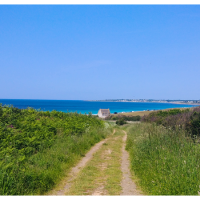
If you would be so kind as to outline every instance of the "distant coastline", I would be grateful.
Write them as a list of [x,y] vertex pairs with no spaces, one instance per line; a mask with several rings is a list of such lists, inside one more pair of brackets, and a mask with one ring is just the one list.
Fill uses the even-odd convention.
[[200,103],[183,103],[179,102],[175,102],[172,104],[177,104],[190,105],[200,105]]
[[[26,100],[3,99],[0,99],[0,104],[5,105],[12,105],[15,107],[22,109],[26,109],[27,107],[31,107],[35,109],[39,109],[45,111],[50,111],[54,110],[64,112],[75,112],[85,114],[93,113],[91,114],[97,114],[99,109],[107,109],[109,108],[111,113],[129,113],[129,112],[133,113],[139,111],[146,111],[161,110],[171,108],[173,108],[194,107],[199,105],[192,104],[188,102],[184,105],[183,102],[173,102],[155,101],[157,102],[144,100],[139,101],[116,100],[112,101],[110,100],[100,101],[94,100],[96,101],[88,101],[84,100],[80,101],[74,100]],[[123,102],[125,103],[120,103]],[[134,103],[129,103],[132,102]]]
[[144,99],[107,99],[105,100],[88,100],[86,101],[97,102],[130,102],[134,103],[138,102],[141,103],[168,103],[175,104],[192,105],[200,105],[200,100],[160,100]]

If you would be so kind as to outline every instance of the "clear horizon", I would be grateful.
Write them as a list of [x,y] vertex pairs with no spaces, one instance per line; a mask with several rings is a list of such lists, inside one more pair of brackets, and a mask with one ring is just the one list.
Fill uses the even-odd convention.
[[[128,100],[126,99],[121,98],[119,99],[93,99],[95,100],[88,99],[84,99],[86,100],[82,99],[77,100],[79,99],[70,99],[72,100],[68,99],[18,99],[10,98],[12,99],[1,98],[0,101],[1,99],[4,100],[55,100],[70,101],[96,101],[111,100]],[[135,100],[154,100],[158,101],[156,100],[161,100],[166,101],[164,100],[175,101],[199,101],[200,99],[132,99]]]
[[200,48],[200,5],[194,5],[0,5],[0,51],[1,87],[0,99],[23,99],[58,100],[92,100],[121,99],[194,100],[200,99],[198,91],[200,68],[199,56]]

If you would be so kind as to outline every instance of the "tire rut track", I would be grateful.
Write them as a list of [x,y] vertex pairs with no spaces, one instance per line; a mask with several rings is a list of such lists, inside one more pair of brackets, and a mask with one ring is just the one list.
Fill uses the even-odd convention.
[[123,175],[121,183],[122,191],[120,195],[142,195],[140,191],[138,190],[137,189],[136,185],[133,181],[131,177],[130,167],[129,154],[125,149],[126,143],[127,135],[126,131],[123,130],[124,134],[125,134],[123,138],[122,156],[121,170],[122,170]]
[[[65,184],[64,188],[55,192],[53,192],[53,195],[63,196],[70,188],[71,187],[71,183],[77,176],[80,171],[85,167],[89,160],[90,161],[92,158],[94,153],[98,151],[103,144],[104,143],[106,142],[108,138],[105,139],[96,144],[90,149],[88,153],[86,153],[85,157],[81,159],[77,165],[71,169],[71,172],[69,173],[69,177],[66,184]],[[113,136],[115,132],[117,131],[114,129],[112,134]]]

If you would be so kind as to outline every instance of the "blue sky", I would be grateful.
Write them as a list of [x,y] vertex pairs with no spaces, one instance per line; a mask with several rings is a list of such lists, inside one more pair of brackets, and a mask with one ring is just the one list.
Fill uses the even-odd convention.
[[146,6],[136,5],[117,6],[99,5],[91,6],[87,5],[81,6],[66,5],[40,6],[22,6],[16,5],[10,6],[0,5],[0,83],[1,87],[0,98],[23,99],[67,99],[72,100],[132,98],[173,99],[200,99],[200,18],[200,6],[180,6],[166,6],[150,5]]

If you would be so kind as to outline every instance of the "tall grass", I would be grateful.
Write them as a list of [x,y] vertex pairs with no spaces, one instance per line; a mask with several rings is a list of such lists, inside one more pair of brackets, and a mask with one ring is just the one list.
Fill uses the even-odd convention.
[[141,187],[147,194],[154,195],[198,195],[198,191],[200,190],[200,147],[199,143],[190,137],[188,137],[186,132],[183,129],[177,128],[173,130],[171,128],[167,128],[153,124],[142,123],[140,124],[136,124],[128,129],[127,128],[128,133],[127,144],[126,148],[130,152],[131,160],[131,168],[134,172],[136,177],[138,178],[138,182]]

